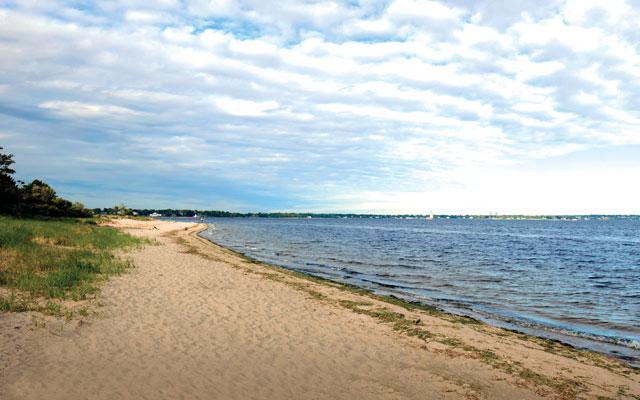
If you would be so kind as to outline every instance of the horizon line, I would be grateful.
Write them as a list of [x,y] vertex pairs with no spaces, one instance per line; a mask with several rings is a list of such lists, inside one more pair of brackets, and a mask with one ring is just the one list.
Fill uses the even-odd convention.
[[[563,213],[559,214],[547,213],[532,214],[530,213],[427,213],[392,213],[384,212],[380,213],[372,212],[323,211],[234,211],[214,209],[178,208],[145,208],[131,207],[130,209],[135,212],[142,211],[156,212],[161,211],[167,211],[187,213],[191,212],[196,213],[220,213],[242,215],[257,215],[261,214],[272,215],[287,214],[303,216],[310,215],[369,216],[422,216],[426,217],[430,216],[437,217],[466,217],[470,216],[479,217],[640,217],[640,213]],[[115,207],[94,207],[93,210],[109,210]]]

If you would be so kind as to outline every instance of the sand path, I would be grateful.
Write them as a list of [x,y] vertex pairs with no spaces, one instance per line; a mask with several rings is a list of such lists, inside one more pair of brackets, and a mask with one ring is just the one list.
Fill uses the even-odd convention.
[[561,397],[558,393],[544,390],[473,358],[453,355],[436,347],[425,348],[424,341],[404,335],[374,318],[340,307],[274,277],[251,272],[262,267],[250,264],[222,249],[204,244],[192,235],[197,228],[192,224],[120,222],[131,233],[156,239],[158,244],[129,253],[137,267],[126,274],[112,279],[103,286],[99,299],[98,315],[83,321],[62,322],[49,317],[46,328],[33,327],[32,316],[22,314],[0,315],[4,363],[0,377],[0,398],[4,400],[19,399],[456,399],[460,398],[535,399],[545,395],[552,398]]

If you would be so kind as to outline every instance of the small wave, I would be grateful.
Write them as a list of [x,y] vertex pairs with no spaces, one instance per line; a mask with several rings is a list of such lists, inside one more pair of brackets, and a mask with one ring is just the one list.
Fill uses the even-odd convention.
[[486,277],[472,277],[474,278],[470,278],[469,281],[479,282],[486,283],[501,283],[505,280],[500,278]]
[[349,275],[360,275],[361,273],[357,271],[345,267],[337,268],[337,270],[338,270]]
[[405,286],[398,284],[394,283],[382,282],[377,280],[362,278],[360,279],[364,282],[372,283],[379,286],[388,288],[401,289],[412,289],[411,287]]
[[393,268],[400,268],[416,270],[417,269],[422,269],[422,266],[418,265],[404,264],[390,264],[386,265],[383,265]]
[[[521,316],[512,316],[495,314],[491,312],[480,312],[476,309],[472,310],[485,318],[489,321],[501,321],[518,330],[518,327],[528,329],[528,333],[549,338],[573,345],[578,345],[584,347],[591,347],[583,341],[606,344],[629,349],[640,350],[640,342],[638,339],[604,334],[600,334],[583,330],[576,326],[564,326],[558,325],[550,321],[543,322],[534,320]],[[571,338],[580,339],[579,343],[567,339]],[[618,354],[623,354],[622,349],[618,349]],[[635,356],[627,359],[636,359],[639,357]],[[592,326],[597,326],[593,323]]]
[[442,288],[447,288],[452,287],[450,288],[456,287],[455,285],[447,283],[437,283],[432,285],[432,286]]
[[312,267],[328,268],[330,267],[326,265],[321,263],[307,262],[305,262],[304,265]]
[[628,347],[638,350],[640,350],[640,340],[629,340],[627,341],[623,339],[624,340],[621,340],[624,344],[625,342]]
[[599,282],[595,284],[592,285],[592,287],[596,288],[607,289],[620,288],[622,287],[618,284],[610,281],[606,281],[604,282]]

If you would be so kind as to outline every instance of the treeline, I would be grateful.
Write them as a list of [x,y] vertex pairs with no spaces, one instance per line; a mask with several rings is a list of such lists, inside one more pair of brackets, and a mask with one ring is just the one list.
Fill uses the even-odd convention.
[[120,205],[108,208],[93,208],[93,213],[97,215],[124,215],[147,216],[160,214],[164,217],[204,217],[209,218],[218,217],[223,218],[227,217],[242,218],[390,218],[395,217],[418,218],[425,218],[425,215],[405,215],[401,216],[368,214],[342,213],[306,213],[284,212],[255,212],[243,213],[218,210],[175,209],[141,209],[129,208],[123,205]]
[[3,148],[0,146],[0,214],[8,214],[20,216],[74,217],[88,217],[92,215],[91,211],[85,208],[83,204],[76,202],[71,202],[62,198],[58,197],[54,189],[43,181],[37,179],[27,184],[21,181],[16,181],[12,176],[16,171],[10,167],[15,163],[13,154],[6,154],[2,153]]
[[304,218],[308,217],[317,218],[373,218],[375,215],[351,214],[325,213],[304,213],[282,212],[257,212],[243,213],[218,210],[173,209],[140,209],[130,208],[122,205],[106,208],[96,208],[92,209],[93,213],[97,215],[124,215],[147,216],[160,214],[164,217],[192,217],[196,216],[210,218],[217,217],[226,218],[224,217],[245,218]]
[[316,214],[279,213],[242,213],[217,210],[204,210],[182,209],[139,209],[131,208],[122,205],[106,208],[95,208],[92,210],[94,214],[111,215],[125,215],[148,216],[155,214],[160,214],[165,217],[194,217],[194,216],[211,218],[216,217],[275,217],[288,218],[297,217],[312,216]]
[[457,214],[428,216],[423,214],[399,214],[395,215],[383,214],[330,213],[305,213],[283,212],[257,212],[243,213],[215,210],[175,209],[134,209],[121,205],[108,208],[96,208],[92,210],[95,215],[126,215],[143,216],[160,215],[164,217],[200,217],[211,218],[215,217],[223,218],[337,218],[380,219],[432,219],[440,220],[444,219],[451,220],[470,219],[489,220],[576,220],[605,219],[640,219],[639,215],[520,215],[465,215]]

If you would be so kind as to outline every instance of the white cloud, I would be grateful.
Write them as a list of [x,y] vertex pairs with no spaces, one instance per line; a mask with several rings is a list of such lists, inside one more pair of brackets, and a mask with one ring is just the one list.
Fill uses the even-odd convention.
[[550,75],[565,68],[565,64],[559,61],[550,61],[538,62],[532,61],[530,57],[524,56],[517,56],[512,59],[504,59],[499,61],[499,63],[506,71],[517,75],[518,81],[527,81],[532,79]]
[[619,92],[618,87],[620,83],[616,80],[611,80],[603,79],[600,75],[599,70],[601,66],[599,63],[594,63],[588,67],[583,69],[579,72],[579,76],[585,80],[590,82],[598,86],[604,91],[604,93],[610,96],[616,96]]
[[625,0],[568,0],[562,11],[563,17],[568,21],[574,23],[582,23],[589,18],[590,14],[604,13],[606,18],[614,23],[626,17],[634,10],[627,4]]
[[512,29],[517,33],[517,39],[522,45],[531,46],[543,46],[557,44],[565,46],[573,51],[580,52],[587,52],[596,50],[604,39],[606,35],[600,28],[594,27],[584,27],[576,25],[570,25],[558,16],[547,20],[541,21],[526,20],[515,24]]
[[581,90],[576,96],[576,100],[581,103],[583,104],[592,105],[597,105],[602,103],[601,99],[596,95],[591,93],[587,93],[587,92]]
[[124,16],[126,20],[131,22],[145,24],[153,24],[161,22],[165,22],[168,20],[167,16],[160,13],[154,12],[143,11],[135,10],[126,11]]
[[57,114],[64,116],[72,117],[95,118],[99,117],[138,116],[143,114],[141,113],[124,107],[113,105],[83,103],[75,101],[47,101],[39,105],[40,108],[54,111]]
[[465,24],[462,28],[453,33],[456,38],[465,45],[470,46],[482,43],[488,43],[495,45],[509,46],[511,42],[510,38],[505,35],[501,35],[496,29],[486,26],[471,24]]
[[278,103],[274,101],[258,102],[246,100],[224,97],[213,100],[217,107],[229,114],[236,116],[265,116],[268,112],[278,108]]
[[390,18],[396,20],[416,22],[416,23],[449,20],[456,21],[461,14],[464,14],[459,10],[448,7],[441,2],[430,0],[393,0],[386,10],[386,15]]
[[[445,196],[480,186],[449,171],[496,170],[496,166],[513,165],[606,146],[640,144],[640,59],[638,27],[628,21],[638,15],[638,7],[625,1],[522,1],[497,5],[492,2],[397,0],[388,2],[294,1],[166,1],[157,3],[112,1],[81,8],[68,1],[63,8],[53,2],[20,2],[0,8],[0,121],[12,135],[4,139],[23,149],[33,168],[56,161],[39,147],[92,155],[94,159],[109,159],[103,152],[117,152],[121,165],[136,169],[134,159],[143,159],[145,173],[162,175],[172,165],[219,180],[221,185],[237,185],[252,193],[263,193],[295,203],[312,197],[340,199],[356,208],[355,197],[372,192],[377,198],[357,206],[388,207],[397,200],[406,209],[420,204],[410,194],[394,195],[408,186],[425,187],[424,195]],[[86,160],[79,160],[74,169],[80,171]],[[114,149],[110,141],[129,144]],[[525,174],[524,178],[538,183],[538,177]],[[73,145],[61,146],[73,137]]]

